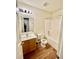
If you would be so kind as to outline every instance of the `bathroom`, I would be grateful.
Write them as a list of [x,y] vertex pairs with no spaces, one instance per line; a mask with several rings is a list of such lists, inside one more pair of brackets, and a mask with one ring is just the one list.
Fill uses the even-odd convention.
[[[16,25],[17,31],[16,30],[17,35],[17,40],[16,47],[17,45],[16,49],[17,55],[17,59],[23,59],[23,49],[22,45],[23,45],[25,40],[28,41],[29,39],[33,47],[33,45],[32,43],[34,42],[36,41],[36,43],[37,43],[43,48],[45,48],[46,45],[47,43],[48,44],[52,47],[57,51],[56,55],[60,57],[62,45],[62,27],[63,15],[63,11],[62,4],[61,5],[57,5],[56,8],[51,6],[53,5],[48,3],[52,1],[52,0],[49,1],[47,0],[44,1],[40,0],[40,2],[39,2],[35,0],[33,1],[35,2],[27,0],[26,1],[28,2],[25,2],[25,0],[21,1],[23,0],[17,0],[17,5],[16,10],[17,8],[16,16],[16,20],[17,24],[16,22],[17,26]],[[36,44],[34,43],[34,46],[35,45],[33,49],[31,47],[31,51],[32,49],[33,51],[37,49]],[[43,40],[44,38],[46,43],[45,45],[42,44],[44,44]],[[39,4],[38,3],[40,3],[43,2],[43,6],[42,6]],[[33,3],[36,2],[37,2],[38,6],[37,4],[37,6]],[[26,13],[22,11],[26,10],[27,11]],[[62,1],[63,0],[58,0],[61,1],[60,3],[62,3]],[[31,39],[34,38],[33,42],[32,41]],[[58,3],[60,2],[55,2]],[[28,44],[29,44],[29,43],[26,43]],[[38,7],[39,6],[41,7]],[[58,7],[59,6],[61,7]]]

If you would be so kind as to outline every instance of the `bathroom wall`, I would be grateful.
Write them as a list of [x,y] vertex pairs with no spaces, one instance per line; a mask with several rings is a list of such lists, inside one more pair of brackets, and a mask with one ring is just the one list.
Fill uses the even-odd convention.
[[[16,59],[23,59],[23,56],[22,47],[19,43],[16,43]],[[18,40],[16,41],[18,42]]]
[[40,33],[44,33],[44,19],[51,16],[51,14],[50,13],[40,9],[34,7],[24,3],[20,2],[18,2],[18,8],[20,5],[20,7],[28,9],[32,11],[32,15],[31,16],[33,17],[34,21],[34,32],[40,34]]
[[63,10],[59,10],[57,11],[52,14],[53,15],[53,19],[52,23],[53,21],[52,26],[53,26],[51,32],[52,33],[54,33],[52,35],[56,43],[57,54],[59,55],[61,51],[62,43],[62,39],[63,41],[62,36],[62,31],[63,27],[62,29],[63,25],[62,22],[63,24]]
[[60,31],[62,19],[62,10],[59,10],[55,12],[51,15],[53,16],[52,27],[50,27],[54,30],[52,30],[53,34],[54,37],[52,37],[56,40],[58,40],[60,35]]
[[17,13],[16,16],[16,36],[17,34],[16,43],[16,59],[23,59],[23,55],[22,50],[21,42],[19,38],[19,32],[20,34],[19,27],[19,22],[18,24],[19,20],[18,21],[19,18]]
[[[60,37],[61,28],[62,26],[61,27],[62,19],[62,10],[58,10],[54,12],[53,12],[50,18],[45,19],[45,31],[46,35],[49,35],[48,43],[58,51],[59,50],[59,46],[60,42],[59,44],[60,39],[59,41]],[[51,17],[52,17],[52,18],[51,19]]]

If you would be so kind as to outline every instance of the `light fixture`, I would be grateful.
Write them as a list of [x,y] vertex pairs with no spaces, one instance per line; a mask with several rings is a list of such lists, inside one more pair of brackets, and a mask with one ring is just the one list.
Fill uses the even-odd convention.
[[47,6],[48,4],[46,1],[43,5],[43,6]]
[[27,14],[32,14],[32,11],[25,8],[18,8],[17,6],[16,10],[17,14],[19,12]]

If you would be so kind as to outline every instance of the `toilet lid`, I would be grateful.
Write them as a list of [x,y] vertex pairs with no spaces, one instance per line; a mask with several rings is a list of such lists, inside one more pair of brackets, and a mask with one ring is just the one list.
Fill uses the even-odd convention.
[[47,40],[45,39],[41,39],[41,43],[47,44],[45,43],[47,43]]

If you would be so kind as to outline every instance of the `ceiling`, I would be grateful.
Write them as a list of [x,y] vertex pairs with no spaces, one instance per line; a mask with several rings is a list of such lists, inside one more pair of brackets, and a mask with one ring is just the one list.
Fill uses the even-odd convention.
[[63,8],[63,0],[18,0],[20,1],[30,5],[34,7],[39,8],[46,11],[51,12],[55,12],[53,11],[59,10]]

